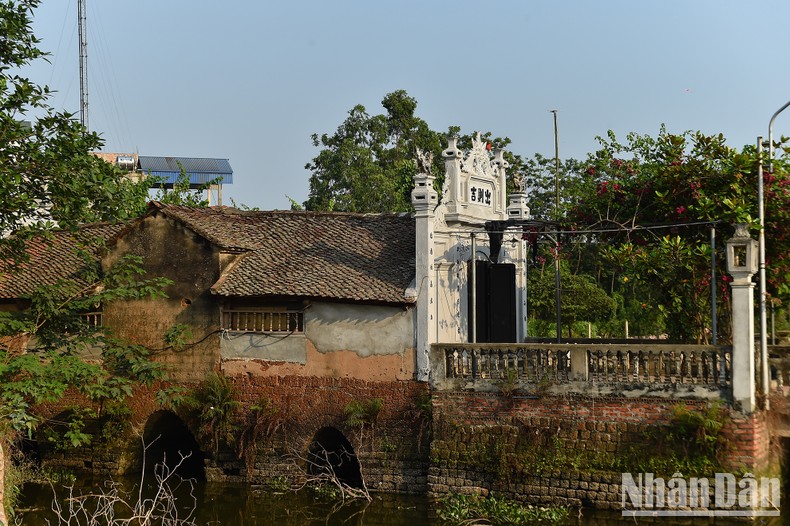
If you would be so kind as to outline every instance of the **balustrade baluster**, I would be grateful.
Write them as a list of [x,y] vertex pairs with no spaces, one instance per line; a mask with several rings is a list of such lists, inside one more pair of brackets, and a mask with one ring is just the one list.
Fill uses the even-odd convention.
[[679,383],[685,383],[689,380],[690,374],[689,360],[688,353],[684,351],[678,353],[680,361],[679,362],[679,366],[680,370],[679,375]]
[[553,378],[553,352],[547,348],[544,355],[544,369],[543,373],[542,378],[546,378],[550,379]]
[[698,383],[697,373],[698,365],[698,354],[694,351],[690,351],[686,353],[688,375],[688,379],[689,383]]
[[719,354],[719,385],[723,386],[727,385],[727,382],[730,378],[727,372],[727,365],[729,354],[727,351],[721,351]]
[[560,353],[561,365],[562,370],[561,375],[562,381],[570,381],[570,351],[565,350]]
[[552,371],[554,381],[559,382],[561,377],[562,365],[561,367],[562,361],[562,351],[556,349],[552,354],[552,358],[553,362]]
[[707,384],[711,383],[710,380],[710,352],[702,351],[700,356],[701,360],[700,366],[701,370],[701,378],[703,384]]
[[627,382],[629,378],[629,371],[630,367],[629,358],[629,353],[626,349],[626,351],[618,351],[617,354],[618,371],[617,372],[617,381],[623,382]]
[[488,357],[486,359],[488,363],[488,375],[489,379],[494,380],[499,378],[500,367],[500,363],[497,349],[487,349],[484,351]]
[[559,381],[564,378],[565,373],[566,369],[567,351],[559,351],[559,349],[556,353],[556,362],[555,367],[557,379]]
[[696,377],[697,383],[705,383],[705,362],[704,351],[695,352],[696,356],[695,360],[697,365],[697,373]]
[[660,382],[664,382],[665,374],[665,362],[664,351],[658,351],[655,360],[655,370],[656,380]]
[[601,356],[601,351],[599,350],[593,352],[593,377],[595,381],[600,381]]
[[461,355],[461,373],[464,378],[468,376],[469,372],[469,352],[467,349],[463,349]]
[[695,373],[697,353],[693,351],[689,351],[685,353],[687,365],[686,366],[687,371],[686,372],[687,382],[692,383],[696,383]]
[[507,369],[513,369],[516,373],[516,378],[518,378],[518,352],[512,349],[508,349],[507,356],[507,362],[508,360]]
[[537,357],[538,351],[537,349],[530,349],[527,358],[527,362],[529,370],[527,373],[526,382],[534,382],[537,377],[538,361]]
[[558,366],[559,355],[559,350],[551,350],[549,353],[549,374],[552,381],[558,381],[559,364]]

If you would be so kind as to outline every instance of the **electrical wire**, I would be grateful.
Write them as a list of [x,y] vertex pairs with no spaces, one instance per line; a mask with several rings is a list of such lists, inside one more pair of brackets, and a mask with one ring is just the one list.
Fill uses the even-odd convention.
[[[600,228],[573,230],[543,230],[534,233],[539,234],[556,234],[579,235],[607,233],[651,231],[656,230],[698,226],[714,226],[722,223],[716,219],[715,221],[706,221],[649,225],[638,225],[631,227],[605,228]],[[514,229],[523,228],[541,227],[541,222],[532,223],[521,225],[515,224],[502,230],[459,230],[443,232],[450,234],[465,234],[467,235],[485,233],[483,234],[496,233],[512,233]]]

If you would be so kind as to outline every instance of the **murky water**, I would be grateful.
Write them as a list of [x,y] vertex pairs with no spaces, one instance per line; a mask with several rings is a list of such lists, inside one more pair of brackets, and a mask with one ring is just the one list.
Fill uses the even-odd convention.
[[[179,492],[177,504],[180,517],[187,517],[190,510],[195,509],[195,523],[199,525],[238,526],[244,525],[285,526],[439,526],[433,505],[426,497],[397,495],[374,495],[373,502],[351,501],[344,504],[329,503],[306,491],[298,493],[280,493],[244,485],[204,483],[195,487],[192,493],[197,500],[193,500],[189,492]],[[689,519],[669,518],[625,518],[616,513],[586,510],[572,512],[565,524],[585,526],[656,524],[671,526],[691,524],[742,525],[743,521],[719,519],[715,521],[704,518]],[[49,486],[29,485],[25,487],[20,524],[31,525],[60,524],[50,508],[54,497]],[[790,508],[781,518],[761,519],[748,523],[769,526],[790,525]],[[124,490],[131,493],[129,500],[134,500],[134,486],[129,482]],[[86,524],[83,522],[73,522],[69,524]],[[89,484],[83,491],[90,489]]]

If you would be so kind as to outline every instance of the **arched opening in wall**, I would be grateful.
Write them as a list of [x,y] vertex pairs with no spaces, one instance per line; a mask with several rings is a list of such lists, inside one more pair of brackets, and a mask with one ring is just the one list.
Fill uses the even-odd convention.
[[171,411],[162,410],[154,413],[149,417],[144,428],[143,439],[145,446],[145,457],[140,459],[139,472],[145,469],[147,477],[154,473],[155,466],[164,463],[171,469],[175,468],[182,456],[187,457],[175,470],[176,474],[183,478],[191,478],[205,481],[204,456],[197,442],[183,421]]
[[18,450],[21,457],[20,461],[29,463],[35,466],[40,466],[41,460],[41,453],[38,442],[34,439],[28,438],[21,438],[18,444]]
[[85,448],[87,439],[79,441],[75,446],[74,435],[70,436],[71,432],[78,431],[89,436],[96,435],[99,430],[97,423],[92,417],[90,409],[81,409],[76,407],[62,411],[43,420],[37,428],[35,440],[23,440],[20,445],[26,459],[31,460],[37,457],[41,459],[49,459],[53,456],[68,455],[69,459],[76,463],[82,462],[82,466],[89,471],[93,466],[93,455],[90,448]]
[[332,427],[324,427],[316,433],[308,449],[308,473],[313,476],[330,475],[349,487],[359,489],[363,487],[360,465],[353,448],[351,444],[340,431]]

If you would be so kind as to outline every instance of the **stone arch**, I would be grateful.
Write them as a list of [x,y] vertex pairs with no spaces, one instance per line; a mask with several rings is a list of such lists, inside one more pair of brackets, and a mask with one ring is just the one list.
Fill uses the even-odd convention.
[[156,466],[164,461],[170,469],[175,467],[182,455],[189,455],[176,470],[177,474],[183,478],[191,478],[199,480],[206,480],[204,461],[204,455],[194,437],[184,422],[174,412],[167,410],[160,410],[151,414],[146,422],[143,433],[143,442],[146,446],[144,457],[141,453],[137,471],[142,472],[144,468],[147,474],[152,474]]
[[71,424],[78,420],[83,422],[82,432],[88,435],[96,435],[99,431],[98,421],[87,416],[88,413],[83,413],[80,407],[75,406],[64,409],[60,408],[57,413],[49,413],[36,429],[34,438],[23,440],[20,446],[27,460],[35,462],[39,464],[53,461],[61,465],[66,465],[72,469],[91,469],[93,465],[93,456],[90,448],[87,443],[76,447],[67,439],[66,434],[69,430]]
[[363,484],[360,463],[349,440],[336,428],[328,426],[320,429],[316,432],[308,448],[308,457],[309,461],[308,470],[309,475],[318,475],[332,471],[339,481],[353,488],[362,488]]

